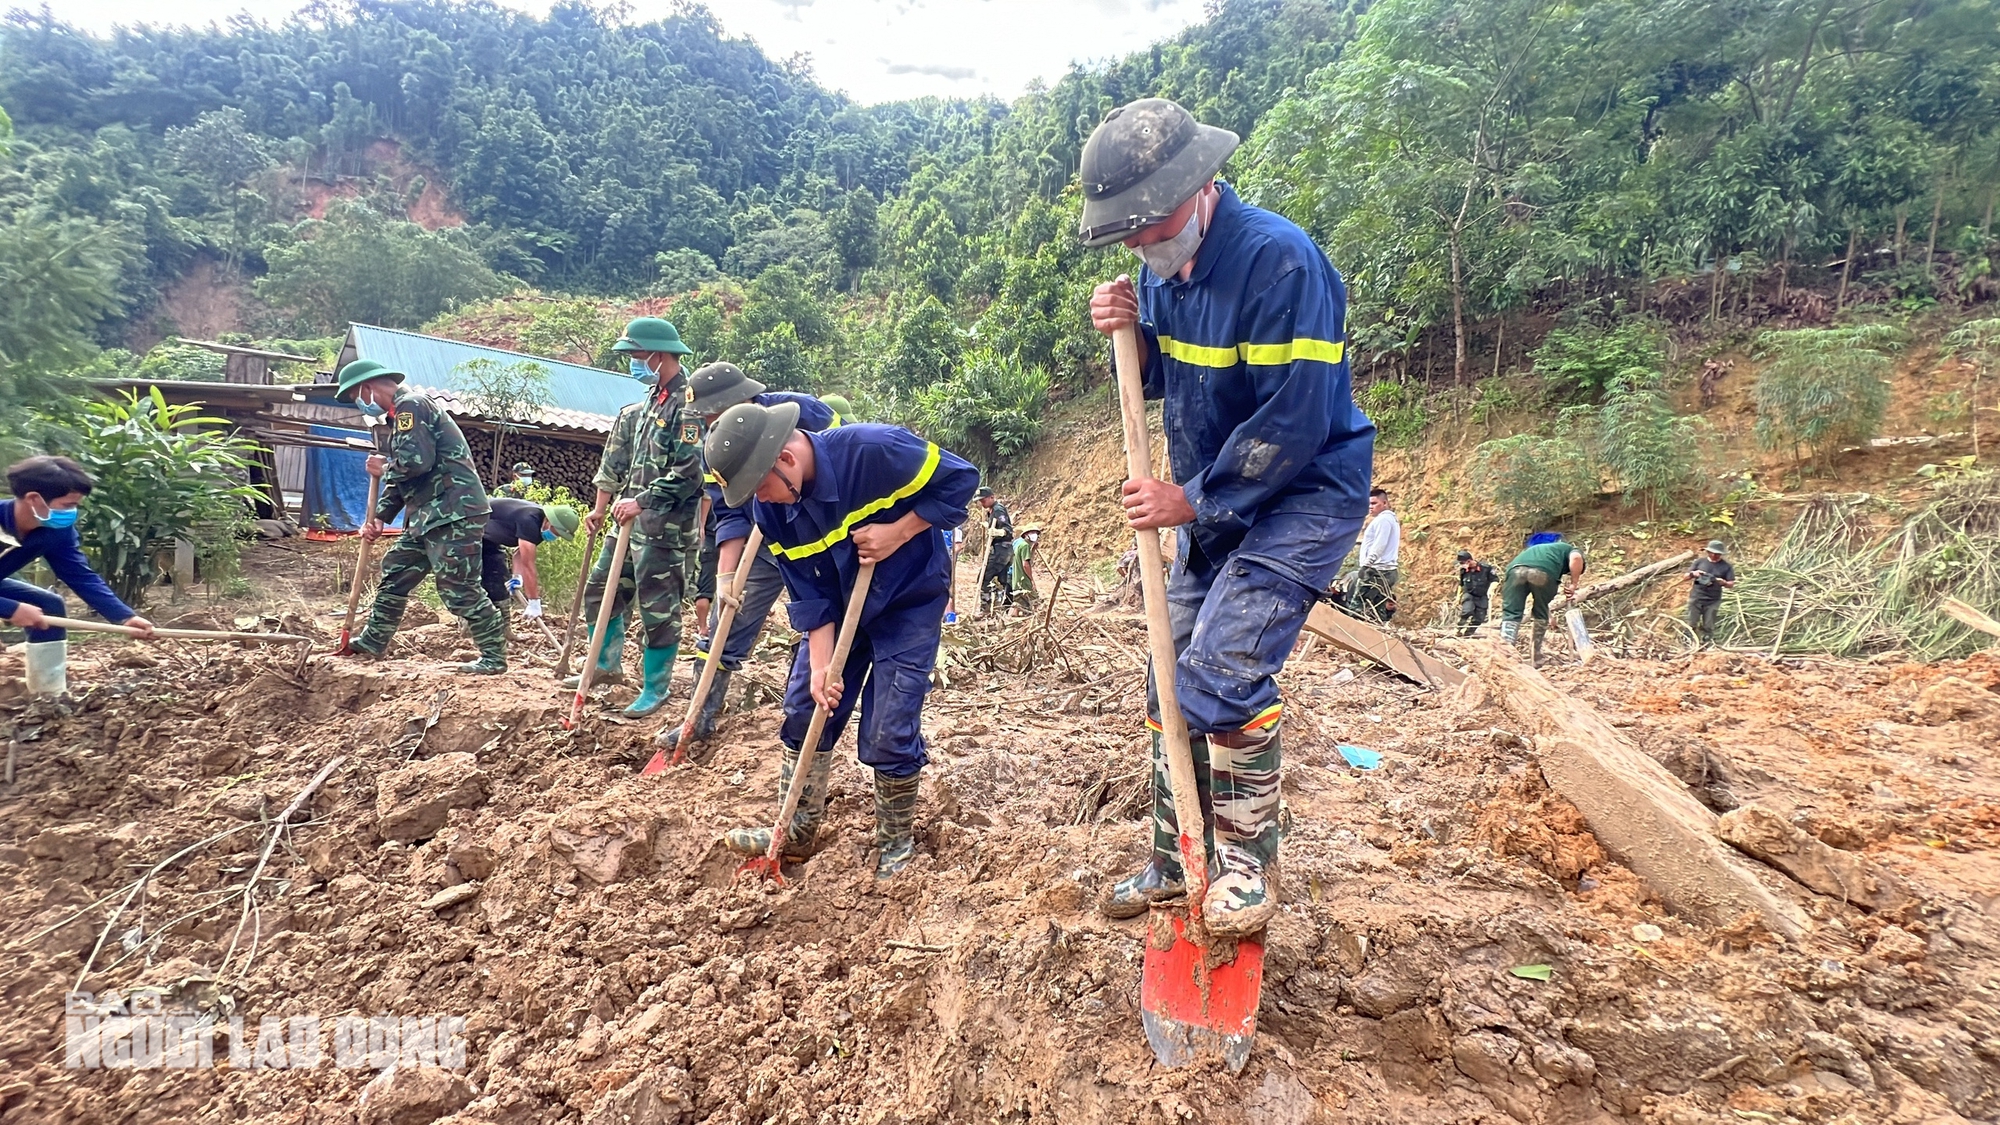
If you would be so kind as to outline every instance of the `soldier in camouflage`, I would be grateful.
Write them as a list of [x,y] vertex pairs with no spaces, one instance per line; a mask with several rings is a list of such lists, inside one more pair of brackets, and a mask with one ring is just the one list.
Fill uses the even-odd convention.
[[481,537],[489,515],[489,502],[475,470],[465,438],[457,425],[431,398],[401,386],[405,375],[374,361],[357,359],[340,369],[337,399],[355,404],[366,416],[386,420],[379,455],[368,458],[368,472],[383,479],[379,502],[360,530],[365,540],[378,540],[387,521],[406,511],[405,529],[385,554],[382,574],[366,628],[351,640],[347,652],[380,658],[401,620],[410,594],[426,574],[433,574],[440,597],[448,609],[467,622],[481,658],[455,668],[462,673],[493,674],[505,672],[505,620],[480,587]]
[[[644,400],[624,408],[615,421],[595,478],[596,501],[586,521],[594,533],[608,514],[621,525],[637,521],[626,562],[613,593],[614,628],[620,636],[625,614],[635,601],[645,640],[643,690],[624,712],[634,716],[650,715],[665,704],[678,647],[686,582],[686,557],[699,546],[697,519],[704,482],[700,458],[703,429],[700,419],[687,408],[687,380],[679,358],[691,353],[672,324],[656,317],[633,319],[613,349],[628,354],[632,376],[652,389]],[[611,579],[609,543],[594,564],[586,588],[587,620],[594,620]],[[607,638],[599,669],[622,676],[620,657]]]

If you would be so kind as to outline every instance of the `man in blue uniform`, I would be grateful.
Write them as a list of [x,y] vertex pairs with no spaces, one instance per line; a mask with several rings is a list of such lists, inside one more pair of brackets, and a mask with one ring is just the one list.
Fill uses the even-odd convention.
[[[808,639],[795,658],[784,700],[780,789],[789,786],[816,703],[833,708],[786,841],[789,859],[807,855],[823,814],[831,751],[859,701],[858,758],[873,769],[879,878],[892,877],[915,855],[912,831],[920,770],[928,762],[920,717],[941,636],[941,621],[952,575],[943,530],[963,522],[978,476],[971,464],[898,426],[851,424],[816,434],[800,429],[797,403],[769,407],[745,403],[723,412],[704,445],[708,464],[730,506],[744,507],[767,538],[789,594],[790,623]],[[830,667],[835,638],[860,565],[876,565],[845,667]],[[769,828],[732,829],[725,839],[732,851],[762,855],[772,844]]]
[[[774,556],[765,551],[754,560],[729,636],[725,637],[721,664],[692,729],[690,758],[703,765],[713,755],[692,750],[708,741],[725,700],[732,674],[747,660],[784,585]],[[719,362],[706,365],[691,375],[688,390],[691,409],[712,427],[725,409],[746,402],[770,407],[789,402],[798,408],[797,429],[817,433],[839,425],[839,416],[826,402],[807,394],[767,391],[764,384],[748,377],[735,364]],[[714,528],[717,584],[725,590],[741,559],[752,525],[745,507],[728,505],[721,487],[711,476],[706,486]],[[671,720],[655,738],[671,751],[678,744],[682,724]],[[717,604],[701,630],[710,642],[721,611]]]
[[[1339,274],[1303,230],[1279,215],[1248,205],[1214,176],[1239,141],[1233,133],[1199,124],[1181,106],[1150,98],[1113,110],[1094,132],[1081,157],[1083,243],[1094,248],[1122,242],[1146,264],[1136,288],[1126,276],[1096,288],[1090,310],[1096,329],[1139,327],[1146,397],[1161,398],[1174,482],[1127,481],[1123,504],[1134,529],[1180,528],[1180,547],[1167,592],[1179,660],[1173,674],[1192,740],[1203,804],[1213,808],[1210,886],[1202,909],[1210,929],[1225,936],[1255,933],[1276,910],[1275,865],[1279,841],[1280,700],[1275,680],[1316,597],[1334,578],[1367,513],[1374,427],[1354,405],[1344,347],[1345,290]],[[1136,916],[1154,901],[1184,893],[1174,812],[1156,731],[1153,853],[1143,870],[1116,885],[1102,905],[1111,917]]]
[[107,583],[91,569],[80,549],[76,528],[81,502],[94,488],[94,480],[78,463],[66,457],[37,455],[15,463],[5,472],[13,499],[0,503],[0,618],[25,630],[26,688],[32,697],[57,697],[66,693],[67,630],[47,624],[46,618],[67,616],[64,599],[54,591],[10,577],[38,559],[46,563],[50,572],[107,621],[139,628],[150,639],[153,626],[119,599]]

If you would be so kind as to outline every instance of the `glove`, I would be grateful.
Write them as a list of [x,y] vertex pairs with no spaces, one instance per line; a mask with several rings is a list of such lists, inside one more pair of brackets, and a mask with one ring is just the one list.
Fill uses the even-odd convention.
[[519,591],[523,588],[523,579],[517,575],[512,577],[508,580],[506,588],[510,595]]
[[542,614],[542,604],[540,599],[530,599],[526,603],[522,616],[527,619],[539,618]]

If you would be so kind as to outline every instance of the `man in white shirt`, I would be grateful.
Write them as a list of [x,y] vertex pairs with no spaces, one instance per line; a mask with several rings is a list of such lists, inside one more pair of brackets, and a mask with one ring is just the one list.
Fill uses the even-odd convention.
[[1369,501],[1370,520],[1361,536],[1357,588],[1357,607],[1365,617],[1385,621],[1388,615],[1383,610],[1390,602],[1390,592],[1397,583],[1400,540],[1400,521],[1392,509],[1389,493],[1378,485],[1370,490]]

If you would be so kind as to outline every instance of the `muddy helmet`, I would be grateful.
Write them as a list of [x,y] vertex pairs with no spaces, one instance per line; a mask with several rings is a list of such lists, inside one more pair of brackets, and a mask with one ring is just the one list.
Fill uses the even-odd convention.
[[1148,98],[1112,110],[1092,133],[1081,154],[1080,174],[1084,205],[1078,233],[1085,246],[1095,248],[1115,243],[1163,220],[1214,178],[1241,140],[1234,132],[1201,124],[1182,106],[1166,99]]
[[727,362],[713,362],[700,367],[689,377],[688,392],[690,404],[695,412],[705,416],[719,414],[730,407],[750,400],[766,390],[766,385],[748,377],[737,365]]
[[726,409],[710,430],[704,445],[705,460],[710,472],[723,489],[725,504],[734,509],[745,505],[774,466],[780,452],[797,428],[799,405],[789,402],[770,407],[747,402]]

